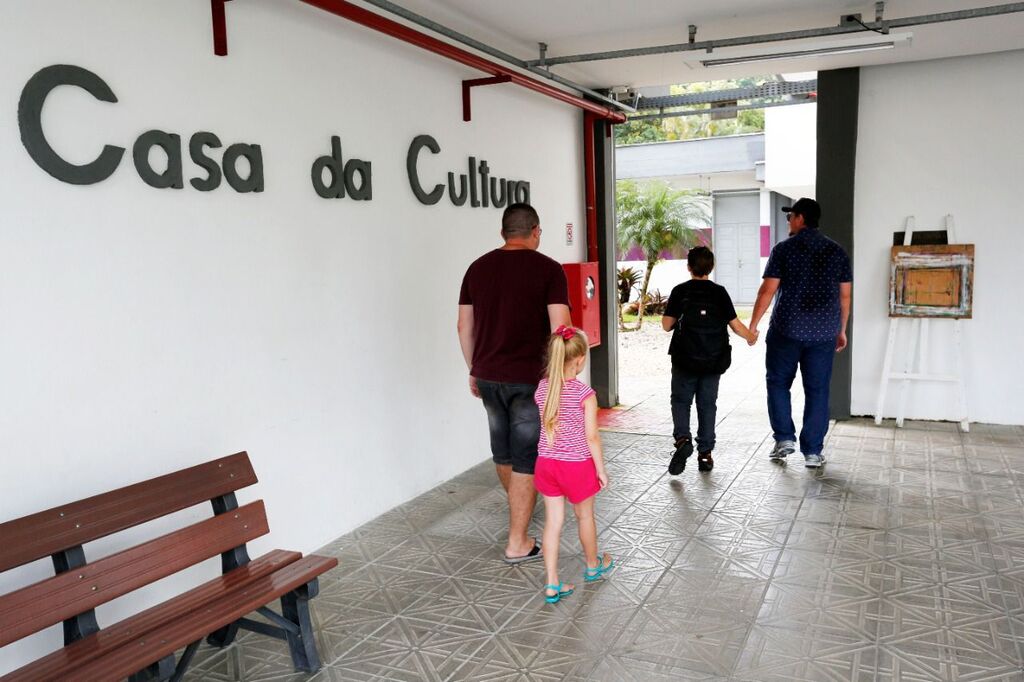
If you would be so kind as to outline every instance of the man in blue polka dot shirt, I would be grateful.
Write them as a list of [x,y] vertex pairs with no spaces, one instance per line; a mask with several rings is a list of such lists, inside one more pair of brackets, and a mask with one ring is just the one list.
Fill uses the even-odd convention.
[[804,413],[799,445],[807,467],[817,468],[824,464],[822,453],[829,416],[829,389],[834,355],[846,348],[852,284],[850,259],[841,246],[819,231],[820,207],[813,199],[801,198],[790,207],[782,207],[788,218],[790,237],[772,248],[751,318],[750,329],[754,333],[773,298],[777,296],[766,339],[766,368],[768,412],[776,443],[770,455],[772,461],[782,461],[796,450],[796,433],[793,421],[790,390],[799,367],[805,396]]

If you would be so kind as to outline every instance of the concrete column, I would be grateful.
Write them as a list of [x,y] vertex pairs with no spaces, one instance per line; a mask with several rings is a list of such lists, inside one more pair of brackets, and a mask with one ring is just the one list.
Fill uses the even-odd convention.
[[[816,197],[822,208],[821,231],[842,245],[853,262],[854,256],[854,188],[858,125],[859,91],[859,68],[849,68],[818,72],[817,150]],[[848,348],[836,356],[830,391],[830,416],[835,419],[848,419],[851,415],[852,349],[854,342],[852,310],[848,328]]]
[[615,204],[615,158],[614,137],[607,134],[609,125],[606,121],[596,121],[594,126],[596,178],[597,190],[596,199],[598,230],[597,238],[599,257],[601,328],[602,344],[591,351],[591,383],[597,394],[600,407],[611,407],[618,404],[617,302],[616,233]]

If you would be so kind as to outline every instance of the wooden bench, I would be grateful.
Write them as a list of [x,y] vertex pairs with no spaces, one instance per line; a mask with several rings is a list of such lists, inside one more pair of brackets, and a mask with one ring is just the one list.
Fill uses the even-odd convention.
[[[238,507],[234,491],[258,482],[247,454],[243,452],[56,508],[0,524],[0,572],[51,556],[57,575],[0,597],[0,648],[63,621],[64,647],[0,678],[4,682],[50,680],[180,680],[204,637],[216,647],[228,646],[242,627],[287,641],[295,669],[312,673],[321,668],[307,602],[318,594],[318,576],[336,566],[337,559],[276,550],[250,561],[245,543],[269,532],[263,500]],[[219,554],[224,575],[101,630],[94,608]],[[87,562],[83,544],[207,501],[212,502],[214,517],[97,560]],[[266,607],[276,599],[282,600],[280,615]],[[244,617],[257,610],[269,623]],[[185,650],[177,661],[175,651]]]

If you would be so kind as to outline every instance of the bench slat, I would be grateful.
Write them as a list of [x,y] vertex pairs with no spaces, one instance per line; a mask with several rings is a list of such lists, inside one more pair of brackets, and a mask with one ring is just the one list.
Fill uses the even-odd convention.
[[278,571],[247,586],[239,592],[234,592],[193,611],[188,614],[127,643],[108,655],[98,658],[59,679],[69,682],[100,682],[121,680],[172,653],[297,588],[337,565],[337,558],[312,555],[299,560]]
[[209,500],[256,483],[257,479],[246,452],[241,452],[193,467],[0,524],[0,572],[10,569]]
[[201,585],[185,593],[121,621],[90,636],[59,649],[48,655],[0,678],[0,682],[31,682],[42,679],[64,679],[72,670],[112,651],[126,642],[226,595],[241,590],[258,580],[300,559],[301,553],[273,550],[246,565]]
[[269,532],[264,505],[260,500],[107,557],[0,597],[0,646],[4,646],[23,637],[96,607],[113,599],[261,536]]

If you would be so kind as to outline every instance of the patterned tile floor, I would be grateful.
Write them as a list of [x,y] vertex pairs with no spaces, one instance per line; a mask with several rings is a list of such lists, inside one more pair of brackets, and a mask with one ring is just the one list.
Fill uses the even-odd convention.
[[[601,546],[615,555],[620,566],[604,582],[584,586],[560,605],[546,605],[539,596],[544,577],[540,564],[509,568],[498,560],[505,520],[503,498],[486,462],[335,541],[323,550],[339,557],[342,565],[325,578],[314,608],[325,667],[314,680],[1024,680],[1024,428],[975,425],[967,435],[944,423],[911,423],[903,430],[856,420],[835,425],[828,440],[829,464],[820,471],[768,462],[768,434],[723,424],[717,469],[706,475],[689,468],[677,479],[665,474],[669,437],[604,432],[612,484],[598,501]],[[249,634],[224,652],[202,648],[189,680],[295,680],[283,643]],[[566,573],[582,573],[578,544],[571,527],[565,531]]]
[[[715,471],[702,475],[692,466],[676,479],[665,472],[671,438],[657,433],[603,432],[612,485],[598,499],[600,545],[615,556],[619,567],[601,583],[582,585],[564,602],[548,606],[541,597],[543,566],[506,567],[499,559],[506,519],[503,497],[490,464],[484,463],[340,538],[321,551],[340,557],[340,567],[324,578],[314,611],[324,669],[314,677],[293,674],[284,643],[250,634],[222,652],[203,646],[187,680],[542,680],[931,681],[1024,680],[1024,427],[973,426],[968,435],[945,423],[908,423],[904,430],[860,420],[838,423],[829,433],[824,470],[806,470],[799,461],[777,466],[766,459],[772,443],[756,388],[725,387]],[[563,571],[579,578],[583,567],[572,523],[565,531]]]

